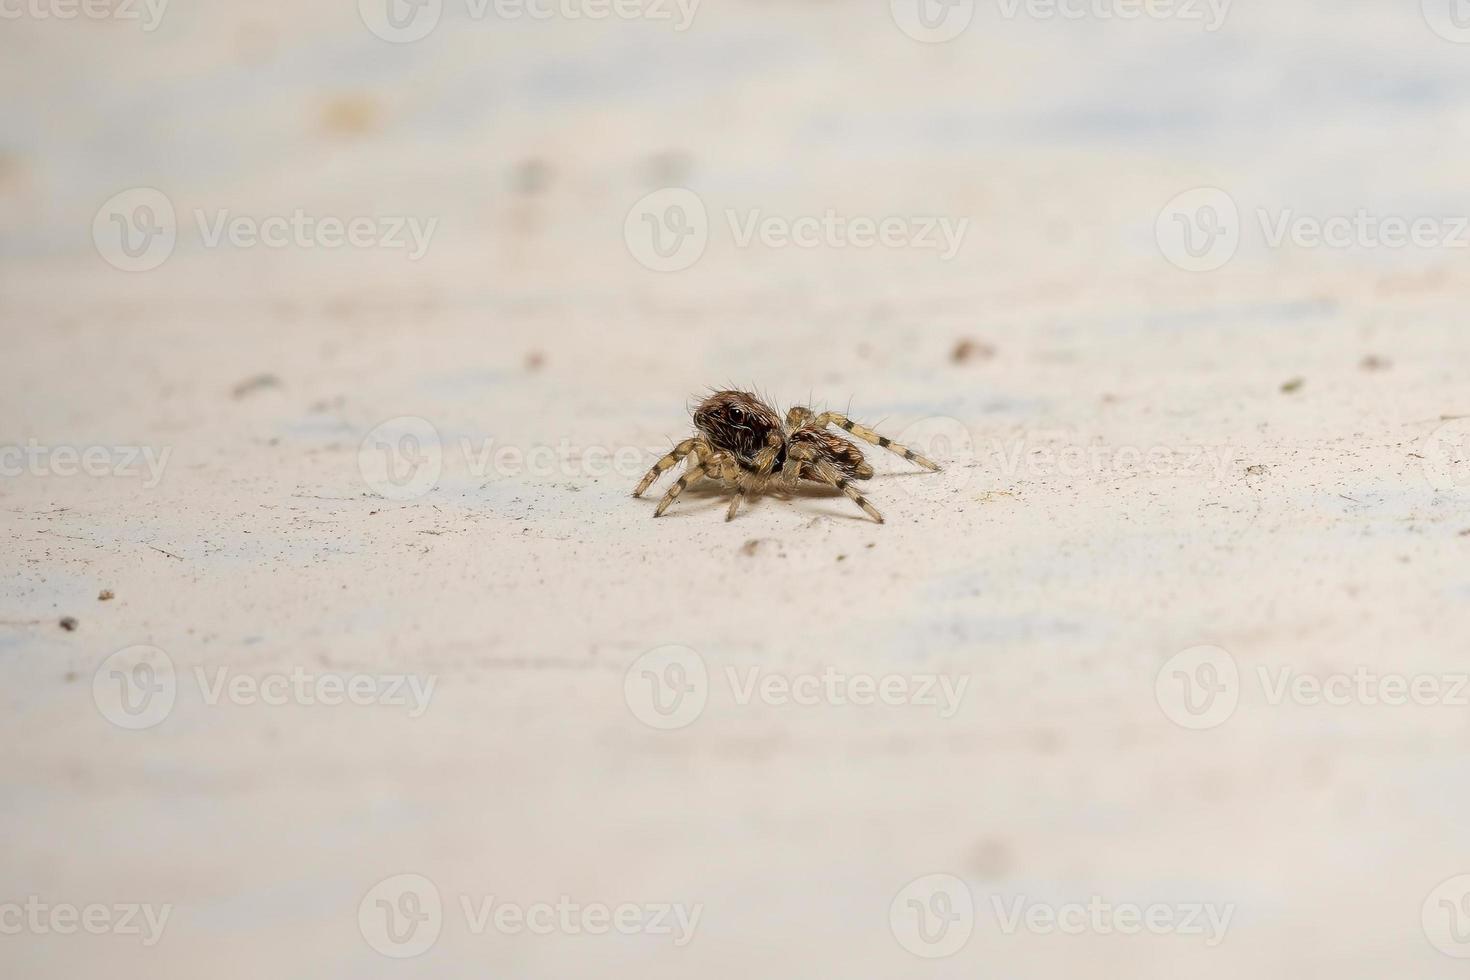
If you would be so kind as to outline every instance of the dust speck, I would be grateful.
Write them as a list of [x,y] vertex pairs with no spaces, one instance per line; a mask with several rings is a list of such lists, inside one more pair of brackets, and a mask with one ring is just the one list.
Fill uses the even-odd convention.
[[273,374],[263,373],[248,378],[236,384],[232,390],[232,397],[238,400],[268,389],[281,387],[280,379]]
[[362,94],[341,95],[331,100],[322,108],[319,120],[321,131],[329,135],[339,137],[356,137],[372,132],[378,128],[380,113],[378,104],[372,97]]
[[995,347],[988,343],[966,338],[957,342],[951,352],[950,358],[953,363],[959,364],[974,361],[987,361],[993,359],[997,352]]

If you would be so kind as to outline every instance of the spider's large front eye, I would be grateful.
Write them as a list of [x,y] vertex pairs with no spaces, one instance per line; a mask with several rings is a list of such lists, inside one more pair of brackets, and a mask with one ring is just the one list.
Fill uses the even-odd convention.
[[733,405],[729,407],[728,415],[730,420],[734,423],[738,424],[744,421],[745,414],[743,409],[737,405]]

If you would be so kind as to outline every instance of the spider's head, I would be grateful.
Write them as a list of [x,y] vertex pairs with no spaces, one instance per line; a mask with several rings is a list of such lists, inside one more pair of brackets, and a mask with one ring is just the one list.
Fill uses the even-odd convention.
[[753,394],[737,391],[719,391],[710,395],[698,405],[693,414],[694,424],[714,447],[732,452],[743,460],[750,461],[769,444],[773,433],[778,440],[782,432],[781,420],[776,413]]

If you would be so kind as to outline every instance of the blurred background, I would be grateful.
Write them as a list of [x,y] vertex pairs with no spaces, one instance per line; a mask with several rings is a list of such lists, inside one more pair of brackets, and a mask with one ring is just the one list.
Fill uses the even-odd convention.
[[[1466,707],[1454,693],[1470,631],[1470,396],[1466,392],[1470,10],[1459,0],[891,0],[311,0],[0,0],[0,331],[7,383],[0,392],[0,761],[0,960],[7,975],[73,977],[1061,976],[1457,976],[1470,943],[1470,848],[1464,840]],[[841,410],[942,459],[945,474],[919,477],[885,456],[867,493],[889,520],[881,528],[823,492],[763,498],[727,525],[719,492],[694,488],[661,520],[628,492],[659,453],[688,433],[688,397],[713,384]],[[1433,679],[1433,699],[1395,707],[1355,680],[1341,705],[1273,684],[1362,674]],[[780,685],[838,675],[799,704]],[[889,678],[901,704],[858,703]]]

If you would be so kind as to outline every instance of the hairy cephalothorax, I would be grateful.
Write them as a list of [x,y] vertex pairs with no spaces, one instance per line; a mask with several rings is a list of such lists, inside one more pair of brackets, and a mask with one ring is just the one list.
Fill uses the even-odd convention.
[[653,513],[659,517],[690,484],[703,477],[720,480],[734,489],[726,520],[733,519],[743,501],[765,490],[774,480],[789,491],[804,479],[841,490],[878,524],[884,522],[882,516],[849,481],[869,479],[874,473],[857,445],[827,428],[835,425],[870,444],[882,447],[933,472],[941,469],[937,464],[834,411],[818,414],[805,407],[793,407],[782,420],[778,413],[750,392],[717,391],[700,401],[692,416],[699,434],[682,442],[655,463],[633,492],[640,497],[662,474],[687,458],[686,470],[668,490]]

